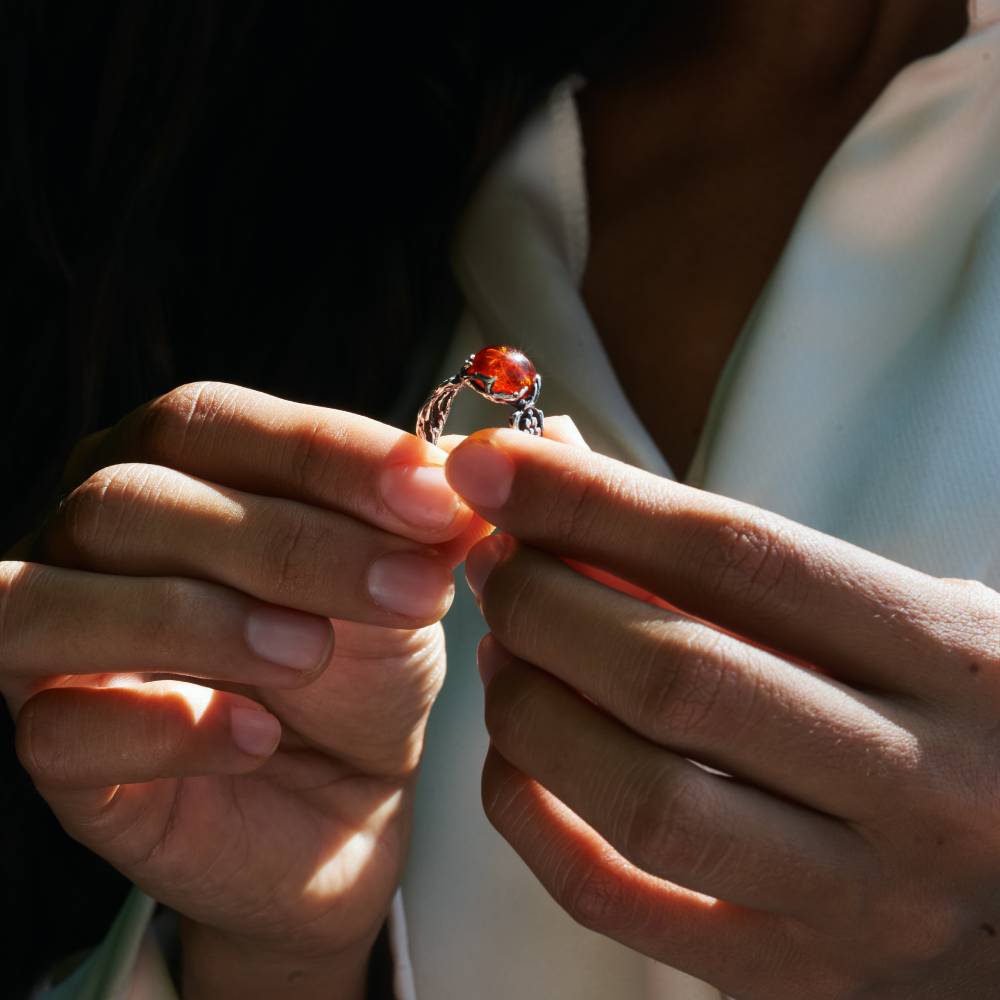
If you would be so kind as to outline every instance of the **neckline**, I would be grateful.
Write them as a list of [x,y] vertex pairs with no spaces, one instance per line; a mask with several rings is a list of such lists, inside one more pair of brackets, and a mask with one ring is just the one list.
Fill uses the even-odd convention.
[[[741,372],[753,361],[761,320],[774,286],[775,276],[787,265],[798,228],[808,216],[815,188],[804,204],[791,236],[733,345],[710,399],[706,421],[683,481],[677,478],[626,395],[580,294],[580,281],[589,251],[589,225],[584,152],[574,92],[587,82],[580,76],[563,78],[551,91],[492,166],[463,214],[452,248],[454,274],[467,304],[468,321],[460,323],[445,363],[449,375],[463,348],[476,349],[484,342],[514,343],[523,347],[545,374],[544,404],[547,412],[571,412],[597,450],[689,486],[705,488],[712,476],[712,458],[726,425],[727,397],[738,390]],[[972,31],[945,50],[909,64],[891,80],[829,160],[815,183],[821,184],[848,144],[857,141],[859,131],[873,128],[871,119],[893,114],[901,89],[934,90],[955,71],[965,74],[967,48],[979,45],[985,9],[980,5]],[[984,42],[992,46],[992,31]],[[1000,0],[988,1],[1000,9]]]
[[[818,175],[801,208],[784,247],[752,305],[727,357],[711,394],[702,430],[683,478],[679,476],[659,447],[625,390],[607,355],[601,335],[584,305],[594,335],[611,373],[635,419],[659,457],[666,474],[675,481],[698,489],[704,484],[712,441],[720,423],[726,397],[759,315],[768,299],[770,291],[788,256],[794,235],[809,207],[813,192],[828,172],[843,148],[856,139],[904,75],[932,61],[948,57],[982,30],[1000,21],[1000,0],[967,0],[968,27],[962,36],[943,49],[906,64],[891,78],[842,140]],[[588,82],[584,76],[576,74],[562,81],[551,94],[549,105],[555,133],[563,136],[563,145],[570,141],[576,146],[571,166],[566,165],[567,156],[555,157],[561,166],[557,186],[570,272],[578,291],[589,259],[590,239],[590,217],[586,168],[586,156],[576,95]]]

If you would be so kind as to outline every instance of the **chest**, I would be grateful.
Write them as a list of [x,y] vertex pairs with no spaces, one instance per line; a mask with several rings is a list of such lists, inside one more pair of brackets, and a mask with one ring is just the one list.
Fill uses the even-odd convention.
[[579,102],[586,155],[591,243],[582,294],[623,388],[679,480],[685,478],[700,438],[719,377],[737,339],[778,260],[812,186],[842,140],[864,111],[865,102],[855,102],[814,116],[789,115],[765,106],[742,112],[746,124],[723,143],[711,139],[713,123],[727,129],[710,107],[663,108],[656,127],[669,130],[671,144],[655,158],[642,154],[642,121],[633,121],[631,138],[625,106],[617,96],[593,93]]

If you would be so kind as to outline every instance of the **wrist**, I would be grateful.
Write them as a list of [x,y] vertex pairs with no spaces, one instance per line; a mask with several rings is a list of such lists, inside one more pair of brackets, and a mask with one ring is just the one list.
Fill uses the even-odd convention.
[[368,966],[374,938],[353,947],[327,955],[305,956],[268,950],[257,941],[232,935],[182,918],[180,931],[181,943],[181,996],[186,1000],[272,1000],[275,996],[287,1000],[365,1000]]

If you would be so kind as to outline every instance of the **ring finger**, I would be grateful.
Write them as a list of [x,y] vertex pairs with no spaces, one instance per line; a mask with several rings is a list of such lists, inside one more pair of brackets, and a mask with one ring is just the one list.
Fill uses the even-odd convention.
[[494,748],[517,769],[537,780],[603,837],[624,857],[650,874],[730,902],[815,923],[848,918],[871,875],[871,854],[861,837],[842,823],[705,770],[633,733],[555,679],[511,656],[494,641],[484,641],[480,663],[486,680],[486,722]]
[[480,543],[470,554],[466,568],[471,582],[482,591],[481,608],[494,635],[509,652],[546,670],[605,709],[638,734],[688,756],[842,818],[861,818],[873,799],[872,783],[881,781],[887,794],[892,781],[920,758],[908,719],[887,700],[878,700],[699,621],[631,597],[586,578],[554,558],[518,545],[502,534]]
[[218,681],[274,687],[297,687],[315,678],[330,659],[335,639],[329,619],[263,603],[234,590],[198,580],[166,577],[123,577],[27,563],[0,562],[0,641],[5,679],[22,682],[15,709],[34,691],[49,684],[54,675],[91,675],[111,673],[157,673],[204,678]]
[[75,568],[128,575],[185,576],[223,584],[264,601],[317,615],[391,627],[413,628],[437,621],[448,608],[453,594],[452,572],[445,558],[432,549],[341,514],[292,500],[254,495],[210,483],[166,467],[125,463],[100,470],[69,495],[47,525],[39,544],[38,561]]

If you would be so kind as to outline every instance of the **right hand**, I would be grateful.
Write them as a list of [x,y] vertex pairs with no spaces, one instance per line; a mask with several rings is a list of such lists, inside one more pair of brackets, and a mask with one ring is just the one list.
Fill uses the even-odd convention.
[[16,720],[18,757],[68,833],[192,922],[185,948],[292,957],[305,963],[355,954],[361,963],[387,912],[407,849],[414,780],[429,708],[444,678],[444,644],[439,620],[453,599],[452,569],[488,527],[461,504],[443,479],[444,451],[365,417],[282,400],[233,385],[198,383],[177,388],[80,443],[66,468],[63,501],[35,533],[19,542],[0,565],[0,687]]

